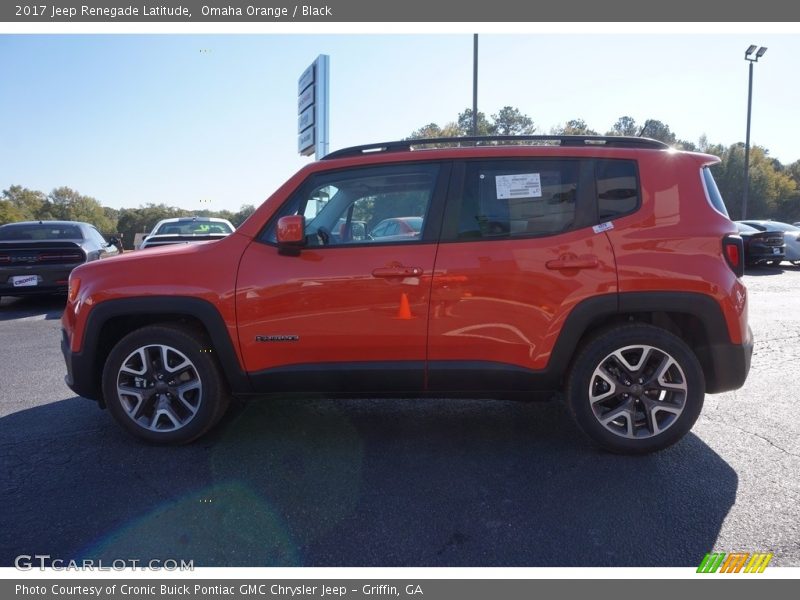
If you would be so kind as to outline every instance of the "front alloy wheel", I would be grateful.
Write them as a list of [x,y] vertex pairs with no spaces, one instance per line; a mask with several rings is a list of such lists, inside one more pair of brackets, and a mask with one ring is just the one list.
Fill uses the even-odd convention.
[[203,391],[202,384],[195,365],[180,351],[168,345],[158,344],[143,346],[135,350],[124,360],[117,377],[117,392],[122,408],[127,416],[144,429],[157,432],[168,432],[178,430],[187,425],[196,415],[200,406]]
[[129,432],[140,438],[154,443],[173,444],[187,443],[202,435],[218,422],[229,405],[229,394],[224,384],[220,369],[205,335],[196,329],[181,325],[152,325],[133,331],[122,339],[111,351],[105,364],[102,379],[104,400],[115,419]]

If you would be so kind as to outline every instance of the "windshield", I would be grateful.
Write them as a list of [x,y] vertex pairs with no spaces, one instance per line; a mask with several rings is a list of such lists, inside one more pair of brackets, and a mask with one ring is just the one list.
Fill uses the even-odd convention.
[[66,224],[57,224],[35,223],[33,224],[10,224],[0,228],[0,240],[5,241],[29,241],[46,240],[83,240],[80,228],[76,225]]
[[744,233],[751,233],[759,231],[755,228],[743,223],[737,222],[736,225],[739,232]]
[[185,221],[169,222],[161,224],[154,232],[153,235],[198,235],[221,234],[228,234],[232,233],[232,229],[226,222],[213,222],[189,220]]

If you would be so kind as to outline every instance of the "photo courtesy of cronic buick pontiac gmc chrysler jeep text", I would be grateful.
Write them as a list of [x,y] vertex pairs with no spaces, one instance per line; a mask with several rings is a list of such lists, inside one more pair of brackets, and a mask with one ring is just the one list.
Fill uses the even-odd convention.
[[728,216],[709,168],[720,159],[704,154],[676,151],[655,140],[628,137],[528,136],[515,138],[472,138],[392,142],[339,150],[302,169],[271,196],[238,230],[219,241],[159,248],[83,265],[72,271],[62,325],[68,385],[77,393],[100,403],[129,432],[155,443],[186,443],[204,434],[222,418],[231,397],[277,394],[312,394],[333,397],[483,397],[527,399],[560,389],[577,425],[599,446],[615,452],[638,454],[663,449],[686,435],[698,417],[706,394],[740,388],[749,370],[753,342],[748,322],[742,239]]

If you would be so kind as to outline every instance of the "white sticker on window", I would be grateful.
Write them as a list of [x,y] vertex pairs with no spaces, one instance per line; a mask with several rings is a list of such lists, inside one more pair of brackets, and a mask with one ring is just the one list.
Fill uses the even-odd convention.
[[598,234],[605,231],[613,229],[613,223],[611,222],[606,222],[601,224],[593,226],[593,231]]
[[518,174],[512,175],[496,176],[496,190],[498,199],[508,199],[521,198],[542,197],[540,173],[531,173],[529,174]]

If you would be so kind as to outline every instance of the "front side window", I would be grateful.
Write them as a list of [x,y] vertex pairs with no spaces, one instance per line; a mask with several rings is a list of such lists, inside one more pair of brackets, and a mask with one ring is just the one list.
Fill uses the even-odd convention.
[[351,244],[397,243],[420,241],[435,187],[439,168],[436,164],[420,165],[394,165],[364,168],[317,175],[304,185],[282,208],[266,231],[263,240],[276,243],[275,225],[279,217],[290,215],[304,215],[306,222],[306,243],[310,246],[337,246]]
[[502,238],[521,236],[552,235],[567,230],[574,224],[578,193],[579,171],[579,161],[561,160],[538,160],[498,161],[472,163],[467,166],[464,191],[458,219],[457,239]]

